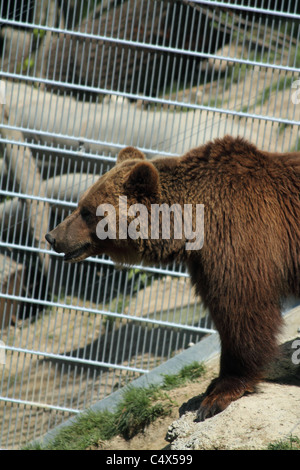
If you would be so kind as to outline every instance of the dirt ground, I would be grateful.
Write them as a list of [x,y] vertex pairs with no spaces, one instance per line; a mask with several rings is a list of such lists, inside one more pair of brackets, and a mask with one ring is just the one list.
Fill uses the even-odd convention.
[[169,449],[176,450],[219,449],[266,449],[269,444],[288,439],[291,435],[300,438],[300,365],[295,363],[295,359],[300,359],[300,340],[299,336],[300,316],[300,310],[298,307],[290,325],[281,339],[280,356],[270,368],[266,380],[259,385],[256,392],[243,397],[230,405],[224,412],[201,423],[194,423],[195,411],[198,407],[201,400],[201,395],[205,390],[211,379],[218,375],[218,357],[208,363],[205,375],[199,382],[168,392],[169,396],[174,402],[174,408],[171,416],[159,420],[149,426],[146,430],[129,441],[125,440],[119,436],[106,443],[99,443],[99,450],[156,450]]

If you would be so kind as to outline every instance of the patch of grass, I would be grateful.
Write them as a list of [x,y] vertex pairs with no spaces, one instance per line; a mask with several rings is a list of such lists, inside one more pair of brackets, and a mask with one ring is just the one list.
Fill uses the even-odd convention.
[[110,439],[114,434],[114,414],[108,411],[96,412],[88,410],[77,416],[73,424],[61,429],[50,443],[46,445],[35,443],[25,447],[25,450],[83,450],[92,445],[96,445],[101,440]]
[[115,415],[115,420],[114,435],[120,435],[127,441],[143,430],[159,417],[170,415],[172,408],[172,402],[166,393],[163,392],[159,387],[141,388],[135,388],[131,387],[124,395],[123,401],[119,403]]
[[61,429],[50,443],[44,446],[39,443],[34,443],[29,445],[24,448],[26,450],[84,450],[92,446],[98,446],[101,441],[108,440],[117,435],[121,435],[124,439],[129,440],[148,426],[159,417],[170,415],[174,404],[166,392],[166,391],[183,385],[189,381],[196,381],[205,371],[204,365],[196,362],[184,367],[178,374],[169,375],[165,375],[162,386],[151,386],[148,388],[141,388],[129,386],[124,391],[123,398],[118,404],[115,412],[106,411],[91,411],[89,410],[78,415],[72,424]]
[[272,444],[269,444],[268,449],[269,450],[300,450],[300,440],[298,437],[294,436],[290,436],[287,440],[284,440],[278,441]]
[[186,383],[195,381],[204,374],[205,370],[205,366],[201,363],[195,361],[189,365],[185,366],[181,370],[178,374],[168,375],[164,375],[164,383],[162,387],[163,389],[168,390],[178,387],[182,386]]
[[103,411],[88,411],[84,412],[77,417],[73,424],[62,429],[49,444],[44,446],[38,443],[26,447],[26,450],[83,450],[93,446],[98,446],[99,442],[108,440],[117,435],[121,435],[124,439],[128,440],[140,432],[147,426],[160,416],[167,416],[171,411],[172,401],[165,395],[162,400],[157,401],[158,397],[162,392],[157,389],[132,388],[127,390],[124,394],[123,400],[119,403],[115,412]]

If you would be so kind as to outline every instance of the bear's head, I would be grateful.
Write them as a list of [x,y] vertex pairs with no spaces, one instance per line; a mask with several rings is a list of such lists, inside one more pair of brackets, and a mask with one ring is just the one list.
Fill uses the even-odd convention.
[[127,230],[131,218],[127,213],[127,208],[136,204],[141,204],[145,207],[149,207],[153,203],[159,203],[160,195],[159,173],[152,163],[147,161],[143,153],[132,147],[127,147],[119,153],[116,164],[111,170],[106,173],[90,188],[86,191],[80,199],[77,209],[45,237],[55,251],[59,253],[65,253],[64,260],[70,262],[79,262],[90,256],[105,254],[111,257],[116,263],[135,263],[141,261],[141,248],[137,239],[134,240],[124,234]]

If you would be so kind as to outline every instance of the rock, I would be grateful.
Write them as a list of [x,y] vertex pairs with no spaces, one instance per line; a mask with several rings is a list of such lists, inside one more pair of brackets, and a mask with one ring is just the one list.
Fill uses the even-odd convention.
[[266,449],[271,442],[288,439],[291,434],[300,438],[300,387],[293,385],[283,385],[271,383],[263,383],[257,393],[245,396],[233,403],[221,413],[203,422],[194,422],[196,414],[192,412],[188,412],[170,426],[167,435],[167,439],[171,444],[171,450],[211,450],[215,449],[224,450]]

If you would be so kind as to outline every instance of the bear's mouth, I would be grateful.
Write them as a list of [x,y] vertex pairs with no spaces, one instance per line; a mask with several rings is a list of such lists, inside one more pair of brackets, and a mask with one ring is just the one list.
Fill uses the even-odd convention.
[[88,256],[88,250],[90,246],[90,243],[86,243],[75,250],[71,252],[66,253],[64,256],[64,261],[71,262],[76,262],[80,261],[84,259]]

